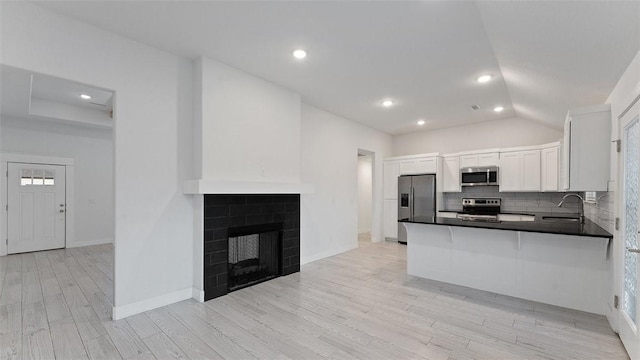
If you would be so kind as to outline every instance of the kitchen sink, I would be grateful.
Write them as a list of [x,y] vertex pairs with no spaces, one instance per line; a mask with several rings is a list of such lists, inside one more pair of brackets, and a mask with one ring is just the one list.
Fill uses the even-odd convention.
[[543,215],[542,220],[555,221],[564,221],[579,222],[581,218],[573,216],[568,216],[564,215],[566,216],[544,216]]

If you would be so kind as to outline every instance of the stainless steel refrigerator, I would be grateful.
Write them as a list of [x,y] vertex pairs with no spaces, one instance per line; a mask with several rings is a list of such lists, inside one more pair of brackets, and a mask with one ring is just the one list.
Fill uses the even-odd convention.
[[[434,218],[436,211],[436,175],[405,175],[398,178],[398,220],[415,217],[426,218]],[[406,243],[407,239],[406,229],[401,224],[398,228],[398,241],[401,243]]]

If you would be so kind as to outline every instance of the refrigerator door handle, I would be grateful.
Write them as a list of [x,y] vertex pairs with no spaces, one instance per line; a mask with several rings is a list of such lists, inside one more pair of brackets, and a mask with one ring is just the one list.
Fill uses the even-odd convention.
[[414,216],[414,190],[413,185],[410,189],[409,202],[409,214],[410,218],[413,218]]

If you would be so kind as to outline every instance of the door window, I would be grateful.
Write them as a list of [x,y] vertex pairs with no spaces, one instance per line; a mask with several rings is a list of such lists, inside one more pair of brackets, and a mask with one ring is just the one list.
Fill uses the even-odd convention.
[[[639,196],[640,160],[638,155],[640,152],[640,124],[637,118],[624,129],[624,140],[625,144],[624,163],[624,230],[625,248],[638,249],[638,218]],[[637,259],[638,255],[629,251],[625,251],[624,266],[624,310],[634,324],[637,324]]]
[[21,169],[20,186],[55,186],[55,173],[54,171],[38,169]]

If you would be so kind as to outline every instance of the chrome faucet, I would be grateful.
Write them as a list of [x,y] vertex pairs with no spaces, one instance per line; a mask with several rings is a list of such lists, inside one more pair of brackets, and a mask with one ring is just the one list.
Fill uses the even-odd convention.
[[578,197],[581,201],[580,214],[580,223],[584,225],[585,220],[584,211],[584,199],[580,195],[573,193],[569,193],[565,195],[557,206],[560,207],[562,206],[566,198],[572,196]]

